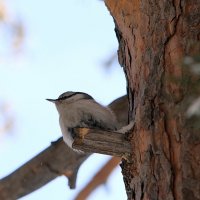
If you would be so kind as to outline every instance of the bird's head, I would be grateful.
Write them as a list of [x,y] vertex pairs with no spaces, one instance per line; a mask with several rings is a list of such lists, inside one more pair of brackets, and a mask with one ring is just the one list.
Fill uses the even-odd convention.
[[47,100],[56,104],[56,105],[63,104],[67,104],[75,102],[79,100],[86,99],[93,99],[92,96],[89,95],[85,93],[81,92],[75,92],[69,91],[67,92],[66,92],[62,94],[56,99],[45,99]]

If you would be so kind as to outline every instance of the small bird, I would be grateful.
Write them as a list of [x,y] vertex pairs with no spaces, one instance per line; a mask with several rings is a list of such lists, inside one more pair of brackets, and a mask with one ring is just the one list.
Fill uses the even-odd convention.
[[73,137],[73,131],[72,133],[73,128],[83,127],[90,128],[97,128],[105,130],[117,130],[117,124],[118,124],[115,116],[111,109],[108,108],[101,105],[94,100],[93,97],[85,93],[81,92],[75,92],[69,91],[62,94],[56,99],[45,99],[51,102],[55,103],[57,109],[59,114],[59,121],[64,141],[71,149],[74,140]]

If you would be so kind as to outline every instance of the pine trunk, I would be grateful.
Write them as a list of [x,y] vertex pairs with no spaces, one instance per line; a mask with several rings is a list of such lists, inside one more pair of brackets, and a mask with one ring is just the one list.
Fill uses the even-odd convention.
[[182,81],[184,72],[182,65],[182,59],[187,55],[194,55],[200,53],[200,0],[149,0],[106,0],[105,2],[114,20],[116,28],[115,30],[119,43],[118,57],[126,75],[129,101],[129,120],[134,120],[135,124],[134,128],[130,136],[132,148],[132,158],[131,162],[123,161],[122,168],[127,195],[129,200],[142,200],[146,199],[151,200],[195,200],[200,199],[200,129],[193,125],[196,121],[188,120],[185,116],[185,112],[188,105],[188,95],[190,94],[187,87]]

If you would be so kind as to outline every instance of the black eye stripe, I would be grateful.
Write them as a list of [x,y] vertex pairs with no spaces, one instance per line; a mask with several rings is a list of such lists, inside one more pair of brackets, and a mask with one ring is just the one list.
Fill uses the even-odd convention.
[[71,97],[75,95],[76,93],[72,94],[71,95],[58,98],[58,100],[63,100]]
[[58,98],[58,100],[63,100],[69,98],[67,96],[63,96],[65,97]]
[[[58,98],[58,100],[64,100],[69,98],[78,94],[84,94],[85,95],[84,99],[93,99],[92,96],[89,95],[85,93],[81,92],[76,92],[72,94],[71,95]],[[62,96],[62,95],[61,94],[61,96]]]

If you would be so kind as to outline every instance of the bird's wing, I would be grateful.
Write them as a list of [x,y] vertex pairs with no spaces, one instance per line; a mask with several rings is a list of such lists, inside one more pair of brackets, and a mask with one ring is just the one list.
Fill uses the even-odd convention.
[[95,128],[105,130],[117,130],[117,127],[113,126],[112,125],[107,123],[106,121],[102,119],[98,119],[98,120],[90,113],[84,113],[84,115],[80,123],[80,126],[78,127]]
[[88,114],[88,115],[84,117],[85,118],[81,121],[80,125],[83,127],[98,128],[102,129],[106,129],[103,122],[96,120],[91,116],[93,115]]

